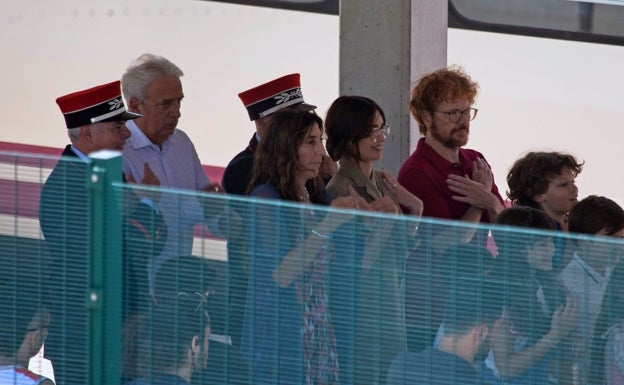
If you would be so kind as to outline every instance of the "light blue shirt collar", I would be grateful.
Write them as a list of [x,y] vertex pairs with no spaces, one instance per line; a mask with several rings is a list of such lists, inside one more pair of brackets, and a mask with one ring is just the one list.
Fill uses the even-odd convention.
[[86,162],[90,162],[90,160],[87,155],[86,155],[79,150],[73,145],[71,145],[70,148],[80,159]]
[[132,135],[128,140],[126,144],[130,143],[134,149],[137,149],[149,146],[155,146],[147,136],[143,132],[139,127],[134,120],[129,120],[126,122],[126,126]]

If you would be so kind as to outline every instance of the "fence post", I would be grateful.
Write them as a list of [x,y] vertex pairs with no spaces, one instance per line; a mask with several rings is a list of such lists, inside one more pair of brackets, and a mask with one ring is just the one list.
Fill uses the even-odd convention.
[[90,230],[91,268],[87,302],[89,325],[89,381],[90,385],[119,384],[120,378],[121,308],[122,255],[121,234],[122,212],[118,195],[113,187],[113,183],[120,183],[122,174],[122,160],[121,153],[116,151],[99,151],[89,155],[92,161],[88,176],[87,186],[91,197],[90,213],[84,213],[90,217]]

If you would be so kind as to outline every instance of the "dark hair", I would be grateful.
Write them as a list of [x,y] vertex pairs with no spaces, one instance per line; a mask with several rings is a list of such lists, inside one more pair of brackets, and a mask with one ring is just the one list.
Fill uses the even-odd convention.
[[441,102],[449,99],[452,100],[460,98],[466,99],[470,104],[474,103],[478,90],[478,84],[471,79],[460,67],[452,66],[447,68],[443,68],[423,76],[412,90],[409,108],[414,118],[418,123],[420,132],[424,135],[426,132],[426,127],[423,119],[425,112],[433,113]]
[[[313,124],[317,124],[323,134],[323,120],[312,111],[300,111],[292,109],[283,109],[271,115],[270,123],[255,153],[254,163],[248,193],[257,186],[264,183],[272,183],[280,193],[284,200],[299,201],[299,195],[296,184],[296,173],[299,167],[298,151]],[[321,196],[324,189],[321,177],[317,176],[307,183],[311,199],[314,203],[327,203]]]
[[619,263],[614,269],[605,292],[601,305],[594,329],[590,355],[591,359],[590,374],[589,379],[592,384],[604,384],[604,358],[607,339],[606,332],[617,322],[624,321],[624,264]]
[[444,326],[444,333],[455,336],[461,336],[466,334],[474,327],[481,324],[485,324],[491,329],[496,321],[502,316],[503,304],[500,294],[502,286],[502,282],[491,278],[478,275],[471,276],[460,276],[451,286],[445,303]]
[[524,206],[515,206],[501,211],[495,220],[496,225],[514,226],[538,231],[530,231],[514,230],[509,228],[493,227],[492,232],[498,250],[498,254],[494,262],[494,266],[490,274],[509,283],[505,291],[501,296],[505,298],[505,303],[515,327],[527,336],[531,344],[548,332],[550,324],[550,315],[543,314],[540,305],[537,301],[536,291],[541,285],[547,304],[554,308],[560,303],[562,294],[559,290],[555,274],[551,272],[536,272],[532,277],[531,268],[527,259],[527,248],[544,239],[552,238],[552,234],[545,234],[541,231],[552,231],[556,229],[555,222],[542,210]]
[[578,162],[573,155],[556,152],[530,152],[516,161],[509,171],[507,177],[507,182],[509,189],[507,196],[513,205],[517,205],[528,206],[540,209],[540,205],[532,199],[535,195],[542,194],[547,191],[551,179],[560,174],[564,168],[569,167],[575,176],[581,173],[584,162]]
[[160,266],[155,275],[153,294],[157,304],[160,298],[168,298],[175,297],[180,292],[203,292],[214,283],[216,276],[215,270],[209,268],[207,261],[201,257],[189,255],[170,258]]
[[217,272],[211,267],[206,259],[198,256],[188,255],[168,259],[157,271],[154,280],[153,299],[158,304],[169,299],[174,298],[181,292],[190,293],[200,293],[210,297],[206,307],[211,316],[211,327],[213,331],[226,334],[226,316],[225,311],[227,304],[227,299],[224,280],[217,283]]
[[500,295],[502,284],[500,281],[487,277],[476,275],[458,277],[451,286],[447,295],[444,310],[444,333],[448,333],[449,335],[460,336],[467,334],[471,329],[478,325],[485,324],[491,329],[496,321],[502,316],[503,310],[503,302]]
[[358,145],[359,141],[370,136],[373,128],[376,113],[380,114],[384,122],[386,121],[385,115],[382,109],[376,102],[369,98],[361,96],[339,96],[332,104],[329,108],[326,117],[325,124],[327,137],[327,141],[326,145],[329,156],[335,161],[340,160],[344,156],[352,158],[357,161],[361,160]]
[[616,203],[612,200],[602,196],[590,195],[577,203],[571,210],[569,214],[568,225],[569,231],[573,233],[592,234],[596,234],[606,228],[607,235],[611,235],[624,228],[624,210]]
[[136,328],[137,335],[138,359],[139,366],[138,371],[141,376],[150,377],[152,373],[176,370],[182,365],[188,365],[188,351],[194,336],[199,336],[203,348],[204,332],[206,327],[210,325],[210,320],[205,307],[205,299],[193,293],[180,293],[177,298],[154,305],[151,311],[138,318]]
[[[498,272],[505,272],[505,275],[520,277],[526,277],[529,271],[529,267],[525,253],[526,247],[534,245],[537,241],[553,236],[535,232],[515,231],[505,228],[493,227],[492,232],[498,251],[498,255],[494,263],[499,266]],[[516,207],[507,208],[500,212],[496,218],[495,223],[497,225],[513,226],[539,230],[556,230],[555,222],[543,211],[534,208],[523,206],[514,206]]]
[[[122,373],[128,379],[133,379],[139,376],[141,359],[139,349],[141,329],[149,325],[151,319],[157,316],[156,309],[176,309],[176,303],[180,300],[187,301],[196,306],[203,300],[201,294],[207,302],[201,306],[211,314],[211,329],[213,320],[212,315],[216,315],[217,321],[217,328],[224,328],[224,314],[218,311],[219,307],[211,293],[210,288],[216,278],[216,272],[208,266],[208,262],[203,258],[196,256],[182,256],[169,259],[160,266],[155,275],[152,296],[150,296],[150,303],[143,313],[134,315],[124,326],[124,347],[122,361]],[[154,341],[161,337],[154,332]],[[150,317],[150,308],[154,311]],[[180,306],[185,305],[181,301]]]
[[0,355],[13,356],[23,341],[29,325],[36,315],[41,315],[46,307],[44,303],[44,289],[41,283],[41,271],[29,264],[18,265],[21,262],[2,260],[2,278],[0,282]]

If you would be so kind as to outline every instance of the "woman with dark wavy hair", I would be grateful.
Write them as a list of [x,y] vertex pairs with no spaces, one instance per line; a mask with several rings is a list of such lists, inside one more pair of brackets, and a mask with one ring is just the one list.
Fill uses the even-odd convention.
[[249,360],[254,384],[340,384],[340,369],[333,326],[328,304],[327,277],[329,263],[333,256],[332,233],[349,219],[350,215],[313,209],[312,204],[329,205],[340,208],[366,208],[366,202],[354,194],[331,201],[319,176],[319,170],[325,150],[322,142],[323,122],[314,112],[287,110],[275,112],[255,154],[254,165],[249,189],[251,197],[286,201],[280,205],[260,200],[248,205],[248,218],[257,218],[255,228],[249,228],[249,277],[242,340],[242,350]]

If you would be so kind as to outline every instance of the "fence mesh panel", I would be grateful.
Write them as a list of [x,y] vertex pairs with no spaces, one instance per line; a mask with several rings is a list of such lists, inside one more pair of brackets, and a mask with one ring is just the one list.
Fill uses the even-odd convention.
[[[602,383],[602,376],[616,374],[624,346],[624,282],[622,266],[616,264],[623,250],[621,239],[577,235],[515,226],[471,225],[461,222],[343,210],[286,202],[123,184],[119,164],[110,159],[88,164],[78,159],[57,159],[4,152],[0,157],[0,254],[2,274],[0,296],[0,384],[17,384],[31,355],[30,370],[56,379],[58,384],[113,383],[156,384],[186,381],[195,384],[408,384],[429,376],[454,376],[467,366],[488,383],[544,384],[557,378],[561,383]],[[196,220],[191,234],[170,234],[170,222]],[[191,242],[192,254],[166,254],[182,244],[167,249],[167,242]],[[475,331],[472,355],[463,356],[463,336]],[[439,360],[430,350],[456,354],[461,360]],[[53,370],[35,355],[42,343]],[[462,376],[450,383],[465,384]]]

